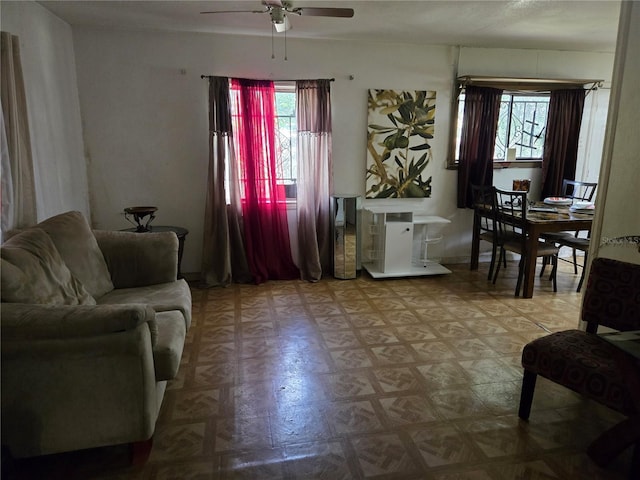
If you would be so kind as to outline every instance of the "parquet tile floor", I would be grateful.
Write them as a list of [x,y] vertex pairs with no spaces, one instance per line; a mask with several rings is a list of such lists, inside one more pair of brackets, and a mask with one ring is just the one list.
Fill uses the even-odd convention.
[[197,480],[248,479],[427,479],[431,480],[594,479],[626,479],[631,456],[628,451],[605,470],[594,465],[584,452],[591,440],[621,418],[617,414],[544,379],[539,379],[530,422],[521,422],[517,416],[521,377],[520,354],[524,344],[540,335],[577,326],[581,295],[575,292],[578,280],[569,265],[560,265],[557,293],[553,293],[549,280],[537,278],[533,300],[513,297],[517,264],[503,270],[496,286],[486,281],[486,263],[477,272],[470,272],[467,265],[452,265],[450,276],[373,280],[364,272],[355,280],[290,281],[193,291],[194,315],[178,377],[168,385],[148,462],[142,467],[127,466],[127,448],[113,447],[20,461],[10,479]]

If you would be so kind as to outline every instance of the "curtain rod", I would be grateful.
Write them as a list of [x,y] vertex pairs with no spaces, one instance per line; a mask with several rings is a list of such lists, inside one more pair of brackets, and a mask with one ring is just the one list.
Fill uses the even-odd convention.
[[[304,79],[258,79],[261,80],[268,80],[276,82],[294,82],[300,80],[306,80]],[[201,79],[216,77],[218,75],[203,75],[205,74],[201,75]],[[334,78],[327,79],[332,82],[336,79]]]
[[544,87],[575,85],[573,86],[593,84],[588,90],[593,90],[603,86],[604,80],[588,79],[561,79],[539,78],[496,77],[488,76],[475,76],[468,75],[457,77],[457,81],[463,85],[505,85],[522,86],[526,85]]

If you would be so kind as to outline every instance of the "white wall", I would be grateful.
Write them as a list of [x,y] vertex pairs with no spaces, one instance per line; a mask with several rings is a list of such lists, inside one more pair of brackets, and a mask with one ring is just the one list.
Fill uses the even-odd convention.
[[[640,264],[640,244],[636,241],[640,234],[640,190],[640,167],[638,159],[640,148],[640,136],[637,128],[640,123],[640,93],[637,88],[640,80],[640,2],[623,2],[621,9],[621,16],[611,94],[611,103],[603,156],[603,163],[599,179],[600,198],[604,199],[597,204],[596,215],[592,232],[590,251],[590,258],[605,257]],[[634,241],[629,237],[636,237]]]
[[19,37],[24,78],[37,192],[37,214],[39,220],[70,210],[79,210],[90,219],[87,174],[82,134],[73,41],[71,27],[35,2],[12,2],[2,1],[0,5],[1,29]]
[[[371,88],[424,89],[437,91],[436,127],[433,148],[434,159],[427,174],[433,176],[433,195],[422,201],[425,212],[450,218],[444,261],[466,261],[470,255],[471,211],[456,208],[456,170],[446,170],[451,94],[459,50],[454,47],[314,40],[288,39],[288,61],[283,60],[281,36],[276,37],[276,59],[271,59],[271,38],[178,33],[149,33],[74,27],[74,41],[89,174],[92,210],[97,227],[115,229],[130,227],[122,215],[124,207],[135,205],[153,205],[159,207],[155,225],[180,225],[189,229],[183,262],[183,272],[197,272],[200,267],[207,161],[207,83],[199,75],[206,74],[255,78],[287,79],[332,77],[333,125],[334,192],[364,194],[364,174],[366,159],[367,90]],[[463,48],[460,52],[458,74],[495,75],[566,78],[594,78],[610,80],[614,54]],[[497,182],[511,183],[511,178],[536,178],[540,171],[514,169],[496,173]]]

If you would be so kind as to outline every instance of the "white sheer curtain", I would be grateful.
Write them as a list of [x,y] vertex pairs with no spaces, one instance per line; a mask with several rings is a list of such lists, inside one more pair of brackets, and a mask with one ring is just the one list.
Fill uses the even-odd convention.
[[298,149],[297,154],[298,164],[297,213],[300,269],[302,278],[311,281],[318,281],[324,272],[330,271],[332,262],[331,256],[330,197],[332,190],[331,121],[330,79],[296,81],[297,105]]
[[37,222],[34,174],[26,101],[18,38],[6,32],[1,32],[0,81],[0,95],[2,111],[1,161],[2,217],[1,227],[3,236],[10,229],[32,225]]

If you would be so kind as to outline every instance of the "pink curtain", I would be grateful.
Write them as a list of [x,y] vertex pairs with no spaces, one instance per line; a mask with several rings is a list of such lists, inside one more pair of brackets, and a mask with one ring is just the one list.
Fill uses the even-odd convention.
[[285,193],[283,186],[277,184],[276,155],[275,106],[275,92],[273,82],[268,81],[241,79],[233,79],[231,89],[234,126],[234,139],[236,158],[239,163],[240,184],[246,255],[249,267],[256,283],[262,283],[270,279],[278,280],[299,278],[299,272],[292,260],[288,230]]

